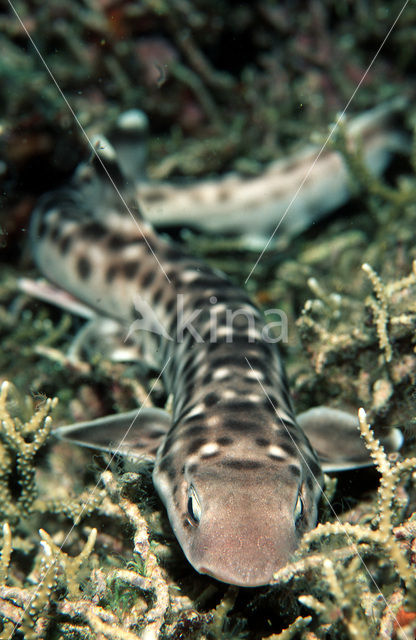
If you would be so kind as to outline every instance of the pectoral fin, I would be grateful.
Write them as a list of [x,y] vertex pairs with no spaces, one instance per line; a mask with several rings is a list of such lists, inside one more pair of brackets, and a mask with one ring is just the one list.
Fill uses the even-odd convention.
[[54,285],[42,278],[36,279],[20,278],[18,284],[20,290],[37,299],[47,302],[73,314],[87,319],[96,318],[96,313],[92,308],[82,302],[63,289]]
[[107,416],[89,421],[58,427],[54,432],[58,438],[100,451],[115,453],[135,459],[154,459],[158,448],[169,430],[171,423],[171,417],[165,410],[154,408],[140,408],[126,413]]
[[[348,412],[323,406],[319,406],[297,415],[297,421],[306,434],[317,453],[324,471],[339,471],[368,466],[373,464],[368,451],[360,435],[358,417]],[[384,436],[380,437],[381,444],[389,451],[399,450],[404,438],[398,429],[393,428]]]
[[97,314],[93,309],[71,294],[41,278],[36,280],[21,278],[19,282],[19,289],[31,296],[54,305],[68,312],[89,320],[77,333],[68,351],[68,360],[74,362],[81,360],[90,360],[93,355],[98,353],[102,356],[114,362],[139,362],[148,367],[158,368],[158,364],[148,351],[144,351],[142,344],[129,334],[133,333],[131,327],[124,326],[116,320]]

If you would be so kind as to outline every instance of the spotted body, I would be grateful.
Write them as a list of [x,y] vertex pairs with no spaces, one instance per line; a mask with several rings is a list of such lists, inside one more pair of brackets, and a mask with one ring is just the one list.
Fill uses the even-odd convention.
[[[148,452],[155,454],[154,483],[166,507],[170,522],[187,558],[197,570],[229,583],[251,587],[271,582],[274,573],[288,561],[304,531],[315,525],[322,484],[322,471],[315,452],[295,417],[279,352],[265,330],[265,319],[249,297],[222,273],[191,257],[156,234],[146,222],[128,215],[119,196],[128,199],[129,193],[114,158],[104,160],[120,191],[116,192],[99,167],[83,164],[67,187],[45,195],[38,204],[31,226],[31,238],[36,260],[42,272],[52,281],[103,315],[133,330],[145,358],[160,368],[166,389],[173,399],[171,417],[161,421],[155,413],[146,424]],[[104,424],[96,442],[117,438],[112,419]],[[143,309],[151,309],[155,319],[143,331]],[[179,325],[178,302],[183,318]]]
[[[347,166],[341,155],[328,144],[323,148],[311,144],[297,152],[270,163],[260,174],[248,177],[235,173],[225,174],[221,179],[217,178],[182,183],[139,180],[137,187],[137,194],[147,219],[157,226],[186,225],[213,233],[237,234],[244,236],[244,245],[262,250],[277,226],[281,237],[293,237],[330,212],[346,203],[352,194],[352,183]],[[394,153],[409,153],[410,147],[409,140],[398,123],[407,103],[406,99],[399,96],[344,122],[345,141],[350,150],[361,148],[363,165],[374,175],[381,175]],[[136,167],[136,173],[143,175],[142,167]],[[331,125],[327,141],[335,131]],[[131,153],[126,157],[131,168]],[[126,117],[124,121],[127,129],[129,121]]]

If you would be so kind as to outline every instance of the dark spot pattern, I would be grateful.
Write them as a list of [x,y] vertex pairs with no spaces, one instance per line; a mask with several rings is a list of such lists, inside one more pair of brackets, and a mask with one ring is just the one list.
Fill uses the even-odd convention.
[[268,410],[274,412],[279,409],[280,405],[280,404],[277,398],[269,392],[267,392],[267,396],[264,397],[263,402],[264,407]]
[[[114,300],[127,289],[127,293],[146,291],[163,325],[173,338],[177,322],[175,289],[186,292],[185,315],[203,309],[192,321],[193,328],[207,341],[201,345],[195,344],[190,331],[185,331],[181,344],[161,340],[160,350],[154,349],[154,337],[145,336],[160,362],[167,362],[161,354],[172,356],[164,374],[168,393],[172,393],[176,401],[174,408],[175,420],[168,434],[157,427],[148,435],[154,450],[160,443],[158,469],[169,481],[169,493],[180,494],[185,468],[191,475],[205,467],[207,473],[215,474],[220,465],[235,471],[235,475],[244,486],[244,471],[283,468],[286,476],[300,477],[299,452],[288,436],[287,431],[300,446],[313,473],[321,477],[320,468],[297,426],[289,420],[280,420],[273,408],[282,405],[283,415],[290,417],[291,400],[286,387],[286,379],[280,368],[277,348],[261,339],[249,340],[248,330],[253,326],[261,333],[263,326],[260,314],[248,296],[226,278],[188,257],[180,247],[166,245],[149,231],[146,235],[161,261],[173,287],[163,278],[146,242],[134,229],[129,233],[120,225],[117,230],[106,228],[106,223],[82,217],[71,199],[67,209],[74,208],[80,225],[78,233],[72,231],[52,214],[49,225],[39,224],[38,235],[46,234],[64,256],[76,242],[84,249],[82,257],[76,254],[72,261],[80,279],[87,280],[96,268],[87,251],[89,244],[102,239],[99,247],[113,259],[103,267],[102,277],[109,286],[114,285]],[[119,305],[125,318],[126,310],[133,319],[143,317],[132,305],[133,296],[127,296]],[[214,343],[211,339],[212,317],[219,328],[232,320],[232,335],[222,332]],[[250,366],[259,371],[270,399],[261,397],[258,381],[252,377]],[[248,443],[248,450],[242,453],[233,445],[243,439]],[[305,488],[314,489],[314,478],[306,471]],[[230,370],[225,377],[216,381],[215,372],[220,368]],[[124,249],[137,247],[137,259],[131,260],[132,253]],[[198,463],[189,464],[189,457],[199,454]],[[213,296],[222,307],[214,312]],[[223,397],[226,390],[236,393],[232,398]],[[185,518],[182,509],[174,499],[180,517]],[[117,284],[123,284],[123,291],[117,292]],[[184,526],[190,526],[188,520],[184,518]],[[219,196],[228,197],[226,190]],[[187,278],[191,271],[196,277]]]
[[132,261],[125,262],[122,267],[124,276],[127,278],[125,279],[131,280],[136,276],[139,268],[139,263],[135,260],[130,260]]
[[165,473],[169,473],[169,469],[175,468],[174,467],[174,463],[173,459],[171,455],[167,455],[162,458],[162,459],[159,464],[159,469],[160,471]]
[[312,476],[308,474],[306,480],[307,487],[311,490],[314,488],[315,484],[314,480]]
[[83,226],[82,231],[82,236],[84,240],[99,240],[108,234],[108,230],[100,223],[96,221],[91,221]]
[[270,440],[263,438],[257,438],[256,437],[255,442],[258,446],[263,447],[270,446]]
[[232,399],[224,401],[224,406],[229,410],[236,413],[240,412],[244,414],[252,412],[258,408],[259,404],[257,401],[255,402],[247,400]]
[[155,430],[157,431],[150,432],[148,436],[151,439],[158,439],[165,435],[165,431],[159,430]]
[[[176,301],[175,298],[171,298],[171,299],[167,301],[165,309],[168,314],[171,314],[173,310],[174,310],[176,305]],[[174,319],[176,322],[176,317]]]
[[58,246],[59,250],[62,255],[63,256],[67,255],[71,247],[72,241],[73,241],[73,237],[71,235],[67,234],[60,239]]
[[202,446],[208,442],[206,438],[198,438],[191,442],[187,450],[188,455],[191,455],[197,452]]
[[295,449],[294,445],[291,444],[286,442],[279,442],[278,446],[286,453],[290,456],[296,457],[295,456]]
[[153,295],[153,302],[155,305],[159,304],[161,300],[164,293],[165,289],[161,287],[157,288],[159,289],[156,289]]
[[247,366],[243,356],[241,357],[231,352],[226,355],[215,358],[209,364],[216,369],[224,367],[225,368],[242,367]]
[[220,401],[220,397],[214,392],[210,392],[205,396],[204,400],[204,404],[208,407],[210,407],[216,404]]
[[153,270],[149,270],[142,275],[141,281],[141,285],[143,288],[147,288],[151,286],[152,285],[154,281],[156,276],[156,272]]
[[185,439],[192,438],[198,436],[199,436],[207,431],[206,427],[205,427],[201,425],[195,425],[184,430],[183,434],[183,438]]
[[56,243],[60,235],[60,226],[57,222],[56,224],[52,225],[49,232],[49,238],[52,243]]
[[208,386],[213,380],[213,371],[211,371],[204,375],[204,376],[201,381],[202,386]]
[[40,240],[42,240],[48,231],[49,228],[44,218],[42,218],[37,228],[37,235]]
[[243,416],[240,419],[232,417],[226,417],[224,423],[226,429],[234,432],[249,433],[253,433],[253,434],[258,432],[258,425],[250,421],[245,420]]
[[250,470],[259,469],[263,467],[263,463],[259,461],[254,460],[238,459],[232,459],[230,460],[223,460],[221,465],[237,470]]
[[83,256],[78,259],[77,266],[77,270],[79,277],[83,280],[87,280],[89,277],[91,273],[91,264],[89,260],[84,256]]
[[312,459],[308,459],[308,463],[309,469],[313,476],[319,478],[321,475],[321,470],[320,466],[316,461]]
[[109,235],[108,244],[108,248],[115,251],[122,249],[132,244],[131,238],[121,236],[120,234],[114,234]]
[[300,467],[296,465],[290,464],[288,467],[288,469],[291,474],[299,477],[301,475],[301,471]]
[[113,281],[117,273],[118,268],[114,265],[112,265],[107,269],[106,273],[105,278],[107,284],[111,284]]

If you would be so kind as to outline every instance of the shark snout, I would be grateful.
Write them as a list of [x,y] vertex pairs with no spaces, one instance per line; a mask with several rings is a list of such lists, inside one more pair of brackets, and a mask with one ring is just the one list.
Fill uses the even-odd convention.
[[255,587],[270,584],[273,580],[274,573],[287,564],[296,548],[297,544],[296,536],[286,536],[283,540],[277,536],[272,537],[252,530],[232,534],[228,536],[217,535],[215,545],[203,545],[198,549],[203,549],[199,563],[193,563],[195,567],[200,573],[209,575],[214,578],[225,583],[245,587]]

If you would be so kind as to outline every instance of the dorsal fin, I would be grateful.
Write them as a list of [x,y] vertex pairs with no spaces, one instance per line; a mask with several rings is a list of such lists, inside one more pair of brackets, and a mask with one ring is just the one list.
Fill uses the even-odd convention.
[[109,141],[103,136],[92,136],[91,143],[93,150],[88,161],[79,165],[72,179],[72,186],[74,191],[81,195],[90,216],[101,220],[108,214],[117,215],[133,215],[137,220],[142,218],[137,201],[134,183],[128,179],[122,170],[116,151]]
[[121,113],[116,122],[116,127],[114,131],[111,135],[111,140],[116,152],[118,161],[125,179],[134,186],[140,180],[142,180],[146,172],[147,150],[147,143],[149,128],[149,122],[147,116],[143,111],[137,109],[133,109],[125,112]]
[[107,138],[101,135],[96,135],[91,138],[90,143],[94,150],[92,152],[88,163],[101,178],[114,184],[120,189],[125,189],[125,177],[122,171],[116,151]]

